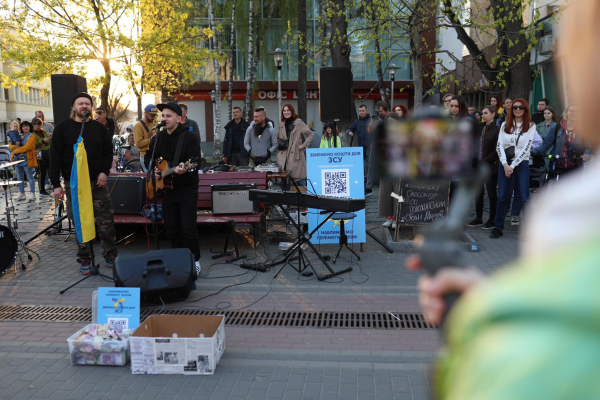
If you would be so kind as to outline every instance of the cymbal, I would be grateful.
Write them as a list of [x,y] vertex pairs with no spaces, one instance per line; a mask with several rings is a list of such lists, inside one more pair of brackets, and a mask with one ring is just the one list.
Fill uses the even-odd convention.
[[5,186],[12,186],[17,185],[21,183],[23,183],[23,181],[9,181],[7,182],[0,182],[0,187]]
[[18,164],[24,161],[25,160],[18,160],[20,161],[8,162],[0,165],[0,169],[4,169],[10,167],[10,166]]

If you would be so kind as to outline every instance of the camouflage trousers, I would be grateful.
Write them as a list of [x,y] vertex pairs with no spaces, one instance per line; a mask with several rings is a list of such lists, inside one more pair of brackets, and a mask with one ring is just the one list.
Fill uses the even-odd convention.
[[[91,181],[93,206],[94,217],[97,229],[97,233],[100,238],[103,249],[103,255],[105,259],[116,257],[119,252],[115,243],[116,239],[116,231],[114,225],[114,210],[111,198],[110,198],[107,187],[102,188],[96,187],[96,181]],[[91,260],[91,255],[90,248],[88,243],[82,244],[78,242],[78,250],[77,254],[78,260]],[[67,209],[67,215],[72,221],[71,192],[70,183],[65,181],[65,189]]]

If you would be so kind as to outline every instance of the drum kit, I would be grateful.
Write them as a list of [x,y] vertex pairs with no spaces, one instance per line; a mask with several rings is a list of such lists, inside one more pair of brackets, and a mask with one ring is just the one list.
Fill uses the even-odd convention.
[[[12,265],[17,273],[17,265],[16,260],[18,255],[21,262],[21,269],[26,269],[20,254],[19,250],[24,251],[27,255],[28,260],[33,260],[32,254],[36,254],[33,250],[29,249],[21,239],[17,231],[18,225],[14,206],[11,199],[9,206],[9,199],[11,195],[10,191],[10,187],[18,185],[21,181],[10,180],[10,174],[0,174],[0,187],[4,190],[5,204],[5,213],[7,226],[0,225],[0,274],[2,275],[8,271]],[[20,160],[15,162],[6,162],[0,165],[0,172],[8,170],[8,168],[21,162]]]

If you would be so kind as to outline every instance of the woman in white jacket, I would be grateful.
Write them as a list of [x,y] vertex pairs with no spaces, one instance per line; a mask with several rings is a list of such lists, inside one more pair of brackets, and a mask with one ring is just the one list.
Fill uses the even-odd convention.
[[526,100],[521,98],[515,100],[508,111],[506,120],[501,126],[497,147],[500,163],[498,178],[498,197],[496,213],[495,227],[490,234],[490,238],[500,238],[503,234],[506,206],[512,193],[511,187],[514,186],[515,198],[519,196],[521,201],[513,205],[512,215],[519,215],[522,207],[526,205],[529,199],[529,182],[530,178],[529,167],[529,157],[537,127],[531,120],[529,106]]

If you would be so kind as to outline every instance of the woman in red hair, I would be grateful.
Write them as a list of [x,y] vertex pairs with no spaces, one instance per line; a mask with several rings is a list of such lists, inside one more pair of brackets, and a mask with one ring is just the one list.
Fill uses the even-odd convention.
[[408,109],[405,105],[401,104],[398,104],[393,107],[393,112],[395,112],[401,119],[405,119],[408,118],[409,114],[409,110]]

